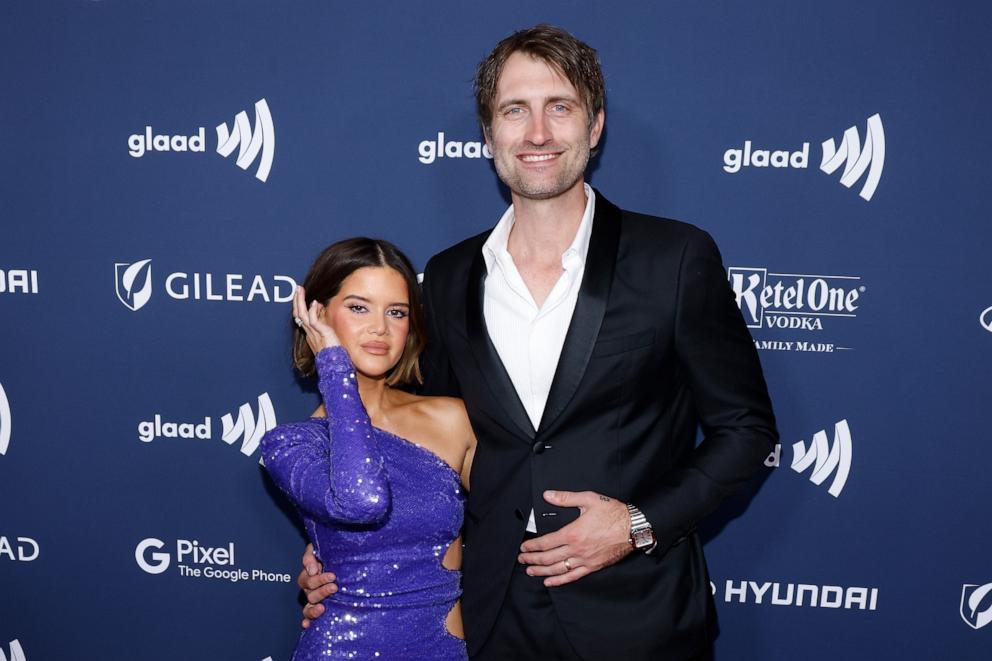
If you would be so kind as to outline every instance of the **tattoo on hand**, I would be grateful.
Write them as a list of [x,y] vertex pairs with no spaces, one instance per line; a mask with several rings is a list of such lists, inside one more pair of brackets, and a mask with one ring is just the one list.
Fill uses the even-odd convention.
[[610,498],[604,495],[599,495],[599,499],[604,502],[610,502],[611,500]]

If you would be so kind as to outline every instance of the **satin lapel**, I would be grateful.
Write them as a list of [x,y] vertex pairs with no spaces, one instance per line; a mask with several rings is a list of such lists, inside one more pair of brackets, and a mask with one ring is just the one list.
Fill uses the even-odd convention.
[[516,425],[526,438],[533,439],[536,433],[524,407],[489,335],[485,323],[483,300],[486,269],[482,250],[477,250],[470,272],[468,285],[466,311],[466,327],[469,343],[481,373],[480,377],[486,382],[496,401],[503,409],[511,421]]
[[583,278],[573,315],[564,341],[562,350],[541,421],[539,432],[548,429],[561,414],[573,396],[584,374],[603,321],[615,270],[621,223],[621,211],[596,191],[595,212]]

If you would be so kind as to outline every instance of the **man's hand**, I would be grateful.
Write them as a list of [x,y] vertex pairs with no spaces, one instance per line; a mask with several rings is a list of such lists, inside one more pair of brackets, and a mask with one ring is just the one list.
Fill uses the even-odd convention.
[[552,587],[573,582],[593,572],[616,563],[632,551],[630,543],[630,516],[624,503],[594,492],[544,491],[544,499],[557,507],[576,507],[581,511],[578,519],[555,532],[529,540],[522,545],[518,561],[528,565],[527,574],[533,576],[546,576],[544,586]]
[[302,626],[305,629],[309,627],[311,621],[319,617],[326,610],[321,603],[323,599],[337,592],[338,588],[335,582],[336,576],[332,573],[322,573],[323,567],[314,554],[312,544],[308,544],[302,559],[304,569],[300,574],[297,582],[306,595],[308,603],[304,606]]

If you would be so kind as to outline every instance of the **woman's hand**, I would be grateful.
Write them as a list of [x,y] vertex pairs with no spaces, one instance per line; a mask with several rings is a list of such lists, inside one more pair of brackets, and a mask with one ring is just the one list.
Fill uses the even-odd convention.
[[294,298],[293,310],[295,323],[305,334],[308,343],[315,356],[324,348],[339,346],[340,342],[334,331],[324,320],[324,312],[326,308],[315,299],[307,309],[304,287],[298,285]]

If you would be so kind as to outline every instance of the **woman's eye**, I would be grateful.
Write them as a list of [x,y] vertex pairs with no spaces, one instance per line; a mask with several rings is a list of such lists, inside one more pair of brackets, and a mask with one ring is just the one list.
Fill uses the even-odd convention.
[[387,315],[388,314],[393,317],[399,319],[405,318],[409,315],[405,310],[397,309],[393,309],[388,311]]
[[353,304],[348,306],[349,310],[356,313],[363,313],[367,311],[367,309],[365,306],[357,304]]

